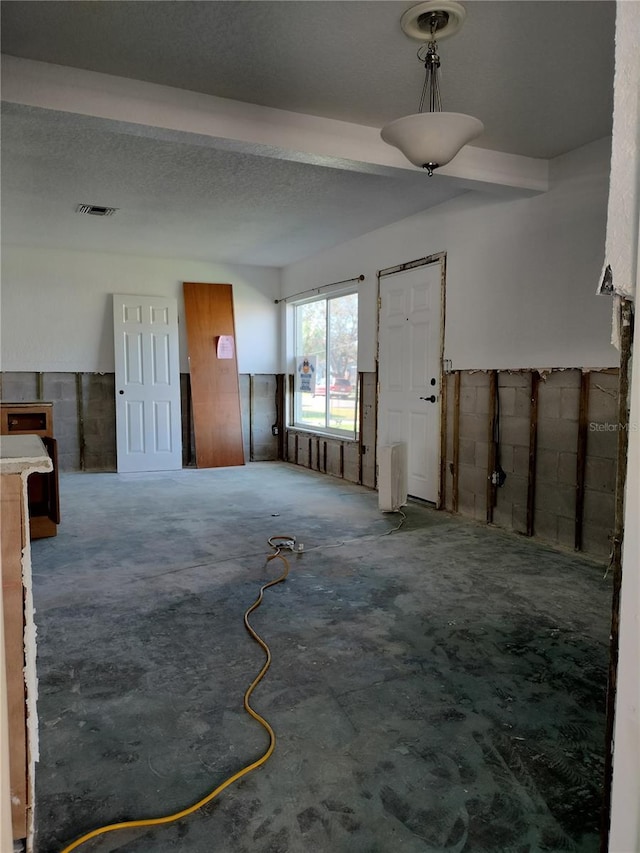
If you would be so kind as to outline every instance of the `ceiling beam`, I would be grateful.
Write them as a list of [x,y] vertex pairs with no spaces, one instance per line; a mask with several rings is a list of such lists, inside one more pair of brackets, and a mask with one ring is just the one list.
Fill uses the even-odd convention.
[[[380,174],[395,174],[399,171],[413,171],[423,179],[425,174],[407,161],[400,152],[382,141],[377,128],[250,104],[147,82],[8,56],[2,56],[2,101],[69,113],[115,123],[121,132],[130,131],[159,138],[179,139],[194,144],[237,150],[257,155]],[[465,188],[496,192],[538,193],[548,190],[548,161],[466,146],[452,162],[438,171],[432,180],[453,181]]]

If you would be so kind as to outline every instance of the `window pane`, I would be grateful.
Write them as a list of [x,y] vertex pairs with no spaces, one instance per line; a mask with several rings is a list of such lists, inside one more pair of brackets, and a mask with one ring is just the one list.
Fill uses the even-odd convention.
[[[328,430],[355,437],[357,426],[357,329],[358,297],[356,293],[348,295],[315,301],[295,306],[295,333],[296,379],[294,398],[294,422],[298,425],[321,431]],[[314,377],[311,383],[307,382],[309,376]]]
[[[297,306],[295,311],[296,321],[296,361],[300,362],[301,358],[308,358],[313,369],[316,388],[319,391],[322,380],[326,373],[326,318],[327,306],[326,299]],[[300,390],[299,377],[296,377],[295,410],[295,422],[308,427],[324,429],[326,425],[324,398],[320,399],[315,393]]]
[[331,379],[329,399],[328,426],[332,429],[346,430],[355,434],[357,426],[356,397],[357,375],[358,309],[358,294],[350,294],[345,296],[335,298],[329,301],[328,334],[328,349]]

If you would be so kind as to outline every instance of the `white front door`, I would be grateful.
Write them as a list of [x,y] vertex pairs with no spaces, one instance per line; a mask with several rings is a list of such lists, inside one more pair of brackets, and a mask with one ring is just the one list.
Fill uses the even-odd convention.
[[171,298],[114,294],[114,319],[117,467],[120,473],[173,470],[182,468],[180,382],[178,347],[177,300]]
[[435,262],[409,270],[380,277],[378,441],[379,446],[401,442],[407,444],[407,490],[409,495],[436,503],[438,499],[440,444],[441,263]]

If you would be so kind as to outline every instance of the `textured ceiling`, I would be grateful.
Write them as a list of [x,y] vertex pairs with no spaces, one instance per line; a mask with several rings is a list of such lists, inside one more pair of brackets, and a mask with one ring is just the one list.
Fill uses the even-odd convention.
[[[5,240],[152,254],[158,253],[280,266],[433,205],[459,192],[413,172],[391,176],[368,174],[208,148],[122,132],[96,120],[11,105],[3,116],[3,235]],[[2,0],[2,53],[167,85],[251,103],[378,127],[398,116],[416,111],[423,73],[415,57],[416,46],[399,31],[399,16],[413,3],[349,0],[270,2],[266,0],[199,2],[164,0],[158,2]],[[531,157],[550,158],[611,133],[614,1],[572,0],[548,2],[468,0],[466,25],[454,39],[441,42],[444,108],[480,116],[487,131],[474,145]],[[120,207],[118,215],[107,221],[67,213],[79,201]]]
[[[12,243],[29,243],[28,234],[40,246],[114,251],[144,255],[172,255],[196,259],[280,266],[412,214],[457,194],[441,185],[430,185],[428,203],[425,198],[426,176],[409,172],[397,177],[365,174],[116,132],[106,123],[95,119],[7,104],[3,109],[3,240]],[[92,203],[120,208],[115,216],[105,219],[75,214],[77,203]]]

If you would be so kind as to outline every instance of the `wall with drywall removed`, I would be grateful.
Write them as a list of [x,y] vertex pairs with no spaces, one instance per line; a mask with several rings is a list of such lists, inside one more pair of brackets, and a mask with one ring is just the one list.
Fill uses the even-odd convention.
[[[606,563],[611,553],[614,524],[618,423],[618,379],[617,370],[588,371],[565,369],[540,374],[536,371],[469,371],[446,375],[444,424],[446,437],[441,498],[445,508],[471,518],[543,540],[555,546],[582,551]],[[492,483],[492,473],[499,470],[504,474],[500,485]]]
[[[9,372],[0,373],[0,398],[14,402],[44,400],[53,403],[53,427],[57,445],[58,466],[60,471],[115,471],[117,467],[115,405],[115,377],[113,373],[59,372]],[[245,461],[272,461],[282,456],[279,441],[273,434],[274,423],[281,429],[278,378],[272,374],[239,374],[239,384]],[[182,373],[181,378],[182,451],[183,467],[195,466],[195,440],[191,416],[190,375]]]
[[[137,257],[104,253],[67,251],[9,245],[2,249],[2,315],[1,364],[4,371],[109,372],[114,370],[112,293],[147,294],[178,298],[180,329],[184,329],[182,281],[229,283],[233,286],[239,371],[245,373],[275,373],[278,360],[277,306],[273,303],[279,294],[280,280],[278,270],[272,268],[199,262],[182,259]],[[186,336],[180,331],[180,363],[182,372],[188,372]]]
[[378,270],[440,252],[447,252],[447,292],[445,354],[454,370],[577,367],[615,367],[618,363],[617,351],[610,344],[611,303],[607,298],[594,296],[603,261],[607,198],[610,140],[604,138],[550,162],[551,189],[545,194],[512,200],[473,192],[283,269],[283,296],[362,274],[367,278],[360,286],[359,370],[375,370]]

